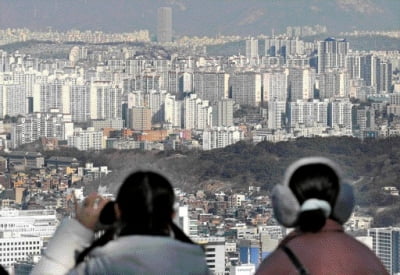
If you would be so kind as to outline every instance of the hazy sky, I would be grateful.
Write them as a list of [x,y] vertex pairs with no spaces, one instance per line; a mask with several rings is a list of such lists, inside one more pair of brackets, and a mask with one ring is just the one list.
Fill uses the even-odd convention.
[[374,29],[378,30],[389,29],[400,29],[400,0],[0,0],[0,28],[17,27],[25,27],[42,30],[48,27],[59,30],[75,28],[83,30],[88,29],[115,32],[123,32],[141,29],[148,29],[153,33],[156,28],[156,9],[161,6],[171,6],[173,10],[173,27],[176,35],[215,35],[219,33],[224,34],[270,34],[273,27],[277,32],[285,30],[287,25],[312,25],[317,24],[326,25],[330,32],[343,31],[355,29]]

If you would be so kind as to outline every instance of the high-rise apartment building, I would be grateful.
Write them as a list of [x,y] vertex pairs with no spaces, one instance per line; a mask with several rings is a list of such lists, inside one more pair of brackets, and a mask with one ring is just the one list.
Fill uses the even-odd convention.
[[6,52],[2,50],[0,50],[0,73],[3,72],[5,72],[9,70],[9,60],[7,52]]
[[87,85],[72,84],[72,85],[67,86],[66,98],[68,99],[69,110],[64,111],[72,113],[72,120],[75,122],[84,122],[88,121],[91,117],[90,109],[91,105],[90,94],[90,87]]
[[372,228],[368,230],[368,236],[372,236],[373,240],[373,250],[377,255],[380,259],[390,274],[398,274],[400,271],[400,228],[396,227],[397,228]]
[[129,110],[129,128],[140,131],[149,130],[151,130],[151,119],[152,115],[151,110],[149,107],[145,107],[141,106],[142,107],[134,107],[130,109]]
[[215,126],[224,126],[226,127],[233,126],[233,109],[234,101],[231,99],[223,99],[213,104],[212,108],[212,114],[213,120],[212,125]]
[[165,90],[155,91],[157,90],[151,90],[148,96],[149,96],[149,102],[148,106],[150,107],[152,115],[152,121],[153,123],[162,122],[165,120],[165,115],[164,111],[166,96],[169,95]]
[[193,88],[194,92],[198,95],[198,97],[204,100],[208,100],[212,104],[216,102],[221,99],[228,97],[229,89],[229,74],[222,72],[195,72],[193,75]]
[[45,83],[38,83],[34,85],[33,90],[33,112],[49,112],[49,110],[54,108],[59,109],[62,113],[64,109],[63,95],[64,96],[63,90],[64,92],[63,85],[63,81],[57,79],[53,81]]
[[344,98],[340,99],[334,100],[328,104],[328,125],[332,128],[345,129],[351,134],[352,129],[353,127],[352,112],[353,104],[351,103],[349,98]]
[[288,116],[289,126],[292,128],[297,128],[301,126],[306,127],[314,127],[318,125],[325,127],[327,127],[328,119],[328,107],[329,101],[327,100],[322,101],[316,100],[311,101],[303,100],[298,100],[295,102],[290,102],[288,110]]
[[288,77],[286,71],[282,69],[277,69],[279,70],[274,70],[268,71],[262,75],[263,79],[263,102],[268,102],[276,100],[277,101],[286,101],[288,97],[288,87],[287,83],[288,81]]
[[4,118],[5,115],[13,116],[24,115],[28,114],[28,101],[26,92],[21,84],[9,84],[1,85],[0,83],[0,117]]
[[90,115],[91,119],[112,119],[121,118],[122,114],[122,88],[116,87],[107,81],[97,81],[90,84]]
[[275,130],[279,129],[283,129],[285,125],[286,115],[286,101],[280,101],[274,100],[268,102],[268,128],[271,129]]
[[360,107],[354,110],[354,118],[356,118],[352,120],[356,123],[353,123],[353,128],[355,131],[359,131],[362,133],[363,131],[370,130],[375,130],[375,112],[374,108],[367,106],[365,107]]
[[335,97],[347,97],[349,94],[349,79],[348,74],[346,70],[336,69],[326,70],[324,73],[319,74],[319,99],[327,99]]
[[390,61],[380,60],[377,75],[377,92],[380,93],[389,93],[391,88],[392,82],[392,64]]
[[288,56],[293,55],[297,55],[304,54],[305,48],[304,41],[300,40],[297,38],[291,38],[283,36],[284,37],[269,37],[265,39],[265,56],[281,56],[286,60]]
[[203,150],[210,150],[218,148],[223,148],[229,145],[236,143],[244,138],[243,132],[236,127],[214,127],[211,129],[207,129],[203,131],[202,139],[203,141],[203,147],[202,145]]
[[258,63],[259,56],[258,53],[258,40],[253,38],[249,38],[251,39],[246,40],[246,58],[247,58],[250,65],[257,65]]
[[84,151],[93,150],[99,150],[104,149],[105,145],[104,143],[103,145],[103,132],[101,131],[95,130],[94,128],[90,127],[86,130],[84,130],[80,128],[75,128],[73,136],[69,136],[68,139],[68,146],[78,148],[76,149]]
[[331,37],[324,40],[318,42],[318,73],[323,73],[329,69],[340,68],[344,68],[346,63],[346,57],[348,53],[349,49],[349,43],[344,39],[336,39]]
[[170,7],[161,7],[158,9],[157,24],[157,40],[159,43],[172,42],[172,8]]
[[314,96],[315,72],[314,68],[308,67],[290,67],[289,70],[288,81],[288,85],[289,95],[290,101],[296,101],[300,99],[312,99]]
[[261,79],[261,74],[253,72],[240,72],[233,74],[230,78],[230,84],[232,88],[232,97],[236,103],[243,105],[258,106],[261,102],[261,90],[262,86]]
[[184,129],[196,129],[200,130],[205,129],[211,127],[212,119],[212,107],[210,106],[208,101],[199,99],[196,94],[192,94],[184,99]]
[[41,113],[37,113],[29,114],[25,117],[19,118],[18,122],[12,125],[12,129],[11,138],[13,149],[23,144],[30,143],[36,141],[41,137],[56,138],[60,140],[66,140],[69,135],[70,137],[73,133],[73,128],[74,124],[71,120],[71,115],[67,114],[63,114],[53,110],[55,112]]
[[171,124],[172,127],[177,128],[182,128],[183,105],[183,101],[178,101],[174,95],[171,95],[167,94],[165,98],[164,109],[164,121]]

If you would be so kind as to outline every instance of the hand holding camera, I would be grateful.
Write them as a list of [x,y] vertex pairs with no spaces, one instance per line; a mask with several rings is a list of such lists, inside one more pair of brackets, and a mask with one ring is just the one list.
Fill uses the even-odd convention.
[[96,193],[92,193],[87,197],[86,197],[80,206],[77,201],[74,194],[74,199],[75,211],[76,219],[83,225],[91,230],[95,231],[98,223],[100,214],[108,201]]

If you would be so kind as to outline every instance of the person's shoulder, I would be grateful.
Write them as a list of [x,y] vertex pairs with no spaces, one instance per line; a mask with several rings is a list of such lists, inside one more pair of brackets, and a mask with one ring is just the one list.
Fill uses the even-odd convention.
[[94,249],[91,254],[96,256],[107,255],[112,255],[117,256],[128,253],[128,254],[133,255],[138,253],[142,255],[147,254],[158,254],[164,251],[170,250],[182,253],[187,253],[203,255],[203,251],[198,245],[186,243],[179,241],[169,237],[136,235],[126,236],[120,237],[115,240],[111,241],[104,246]]
[[278,248],[275,250],[264,259],[258,268],[256,274],[285,274],[282,272],[287,272],[287,270],[284,270],[289,266],[285,263],[287,262],[287,258],[285,254],[282,250]]
[[[90,253],[90,261],[94,270],[100,266],[105,270],[109,269],[115,273],[116,271],[140,268],[143,272],[139,272],[136,274],[159,274],[163,272],[166,274],[174,274],[173,270],[177,269],[183,272],[182,274],[203,274],[208,270],[205,260],[203,251],[199,246],[192,244],[187,244],[168,237],[146,236],[127,236],[121,237],[106,244],[105,246],[97,248]],[[156,261],[161,267],[153,265]],[[126,274],[121,272],[117,274]]]

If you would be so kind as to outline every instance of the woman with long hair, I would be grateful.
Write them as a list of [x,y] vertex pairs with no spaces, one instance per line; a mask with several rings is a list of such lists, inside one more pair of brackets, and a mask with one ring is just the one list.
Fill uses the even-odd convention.
[[[167,179],[159,174],[152,172],[140,171],[132,174],[126,178],[118,192],[115,202],[107,201],[95,194],[88,195],[82,206],[76,206],[76,219],[69,219],[63,222],[57,230],[40,261],[35,267],[32,274],[190,274],[208,274],[204,253],[200,246],[195,244],[173,223],[174,209],[174,192],[171,185]],[[94,235],[100,223],[108,227],[99,239],[93,241]]]
[[272,200],[275,217],[283,226],[296,228],[279,245],[277,249],[264,260],[259,267],[256,274],[344,274],[349,275],[372,274],[388,274],[381,262],[369,248],[344,232],[343,225],[351,215],[354,204],[354,198],[351,185],[342,183],[337,165],[327,158],[317,157],[311,157],[298,160],[287,169],[283,182],[275,186],[272,195]]

